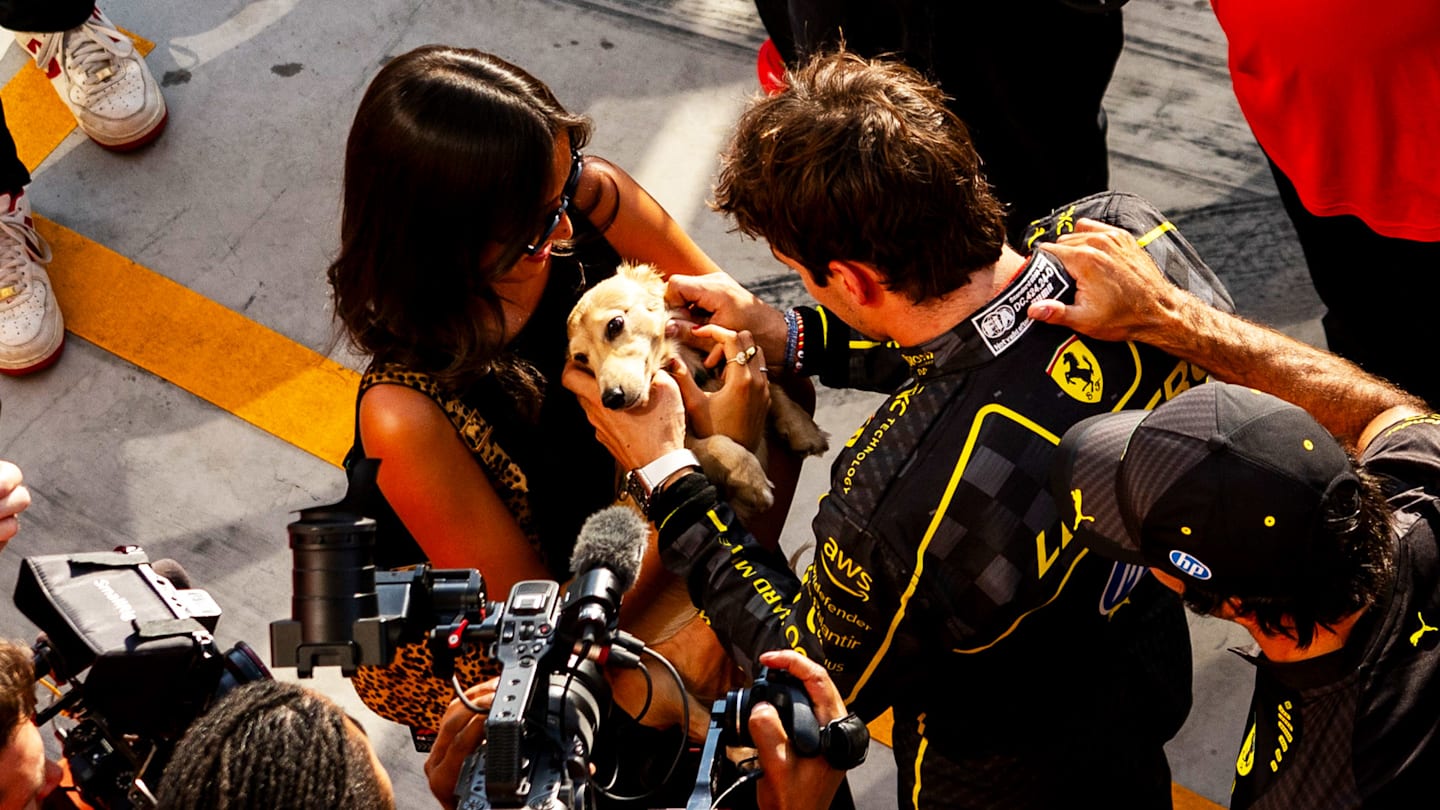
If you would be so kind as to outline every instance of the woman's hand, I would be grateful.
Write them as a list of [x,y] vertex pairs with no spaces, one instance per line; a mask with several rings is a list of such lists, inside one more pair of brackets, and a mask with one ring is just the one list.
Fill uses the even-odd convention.
[[713,324],[693,328],[691,334],[710,349],[704,365],[711,369],[723,359],[726,363],[722,373],[723,387],[712,393],[703,392],[689,373],[676,373],[690,428],[697,436],[705,437],[719,433],[725,435],[753,451],[757,449],[764,435],[769,404],[769,384],[765,356],[748,331],[735,332]]

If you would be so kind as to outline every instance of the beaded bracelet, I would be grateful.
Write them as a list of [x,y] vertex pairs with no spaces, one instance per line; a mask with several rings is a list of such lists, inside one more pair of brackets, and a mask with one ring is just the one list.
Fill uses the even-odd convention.
[[785,316],[787,327],[787,339],[783,367],[786,371],[796,367],[796,355],[798,340],[800,318],[798,312],[794,307],[786,311]]
[[805,342],[804,327],[804,320],[799,314],[798,310],[793,310],[796,314],[796,348],[792,368],[795,375],[803,375],[804,371],[804,363],[805,353],[804,346]]

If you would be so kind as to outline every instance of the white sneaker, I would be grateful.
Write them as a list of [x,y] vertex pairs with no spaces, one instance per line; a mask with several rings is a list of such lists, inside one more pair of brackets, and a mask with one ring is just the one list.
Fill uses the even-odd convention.
[[65,336],[62,315],[43,264],[51,261],[50,247],[34,229],[29,202],[23,191],[13,198],[7,194],[0,194],[0,374],[18,376],[46,368],[59,359]]
[[31,55],[75,116],[81,130],[103,147],[119,151],[134,149],[152,140],[160,134],[168,119],[166,106],[155,79],[129,37],[119,31],[97,7],[85,23],[68,31],[55,33],[34,33],[14,32],[15,39]]

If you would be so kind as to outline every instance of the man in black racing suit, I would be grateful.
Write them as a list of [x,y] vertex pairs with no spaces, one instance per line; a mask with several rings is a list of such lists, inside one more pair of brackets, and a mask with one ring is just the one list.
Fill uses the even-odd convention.
[[[1039,249],[1026,258],[1004,245],[998,210],[978,176],[969,188],[999,254],[953,285],[901,306],[913,319],[867,310],[878,297],[906,294],[891,261],[866,255],[856,260],[885,267],[883,294],[850,277],[848,246],[821,246],[832,256],[802,261],[795,256],[816,250],[801,234],[758,223],[806,210],[876,244],[872,223],[844,220],[886,210],[866,200],[820,212],[814,199],[777,202],[775,189],[803,189],[806,181],[783,175],[786,166],[819,172],[827,189],[850,188],[842,173],[871,171],[864,159],[915,146],[917,129],[896,125],[906,144],[877,143],[879,126],[847,126],[846,115],[869,124],[884,115],[944,126],[942,153],[958,144],[974,156],[963,130],[918,76],[900,67],[844,55],[822,58],[793,75],[790,90],[751,106],[724,157],[717,203],[795,269],[825,306],[778,313],[727,279],[705,278],[670,284],[671,295],[712,313],[711,322],[750,331],[770,368],[815,375],[827,386],[889,391],[889,397],[840,451],[814,521],[815,558],[798,581],[780,554],[757,543],[705,476],[689,469],[663,470],[646,499],[667,568],[687,577],[690,594],[739,663],[750,668],[763,650],[790,646],[825,664],[849,707],[867,721],[892,706],[900,807],[1066,808],[1088,799],[1126,808],[1171,807],[1169,772],[1162,745],[1181,727],[1190,705],[1191,665],[1187,625],[1179,602],[1141,570],[1087,553],[1063,525],[1047,484],[1054,449],[1066,428],[1089,416],[1127,408],[1151,408],[1206,379],[1205,371],[1143,344],[1102,342],[1025,317],[1027,304],[1041,298],[1071,299],[1074,283],[1055,259]],[[1172,281],[1221,309],[1234,310],[1228,294],[1192,248],[1158,212],[1135,196],[1108,192],[1083,199],[1030,227],[1034,246],[1069,231],[1080,216],[1111,223],[1135,234]],[[567,379],[623,465],[640,469],[680,446],[651,414],[606,411],[597,401],[593,380]],[[794,150],[806,127],[830,119],[855,140],[826,143],[800,160],[779,151],[757,159],[770,173],[748,191],[743,186],[757,158],[747,142]],[[908,343],[900,335],[938,312],[960,313],[929,338]],[[924,179],[920,189],[878,187],[898,201],[929,193]],[[968,280],[974,304],[945,309]],[[794,94],[826,110],[785,111]],[[834,308],[865,321],[865,335],[838,319]],[[872,215],[898,229],[890,210]],[[811,266],[829,270],[823,284]]]

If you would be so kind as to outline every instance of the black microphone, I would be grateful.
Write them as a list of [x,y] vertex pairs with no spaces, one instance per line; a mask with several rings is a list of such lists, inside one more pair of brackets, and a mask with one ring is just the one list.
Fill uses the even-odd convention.
[[614,505],[591,515],[582,526],[571,559],[571,569],[577,575],[566,589],[558,629],[574,642],[573,652],[604,664],[611,654],[611,646],[618,632],[618,614],[623,593],[632,587],[638,577],[650,535],[649,523],[633,510],[623,505]]

